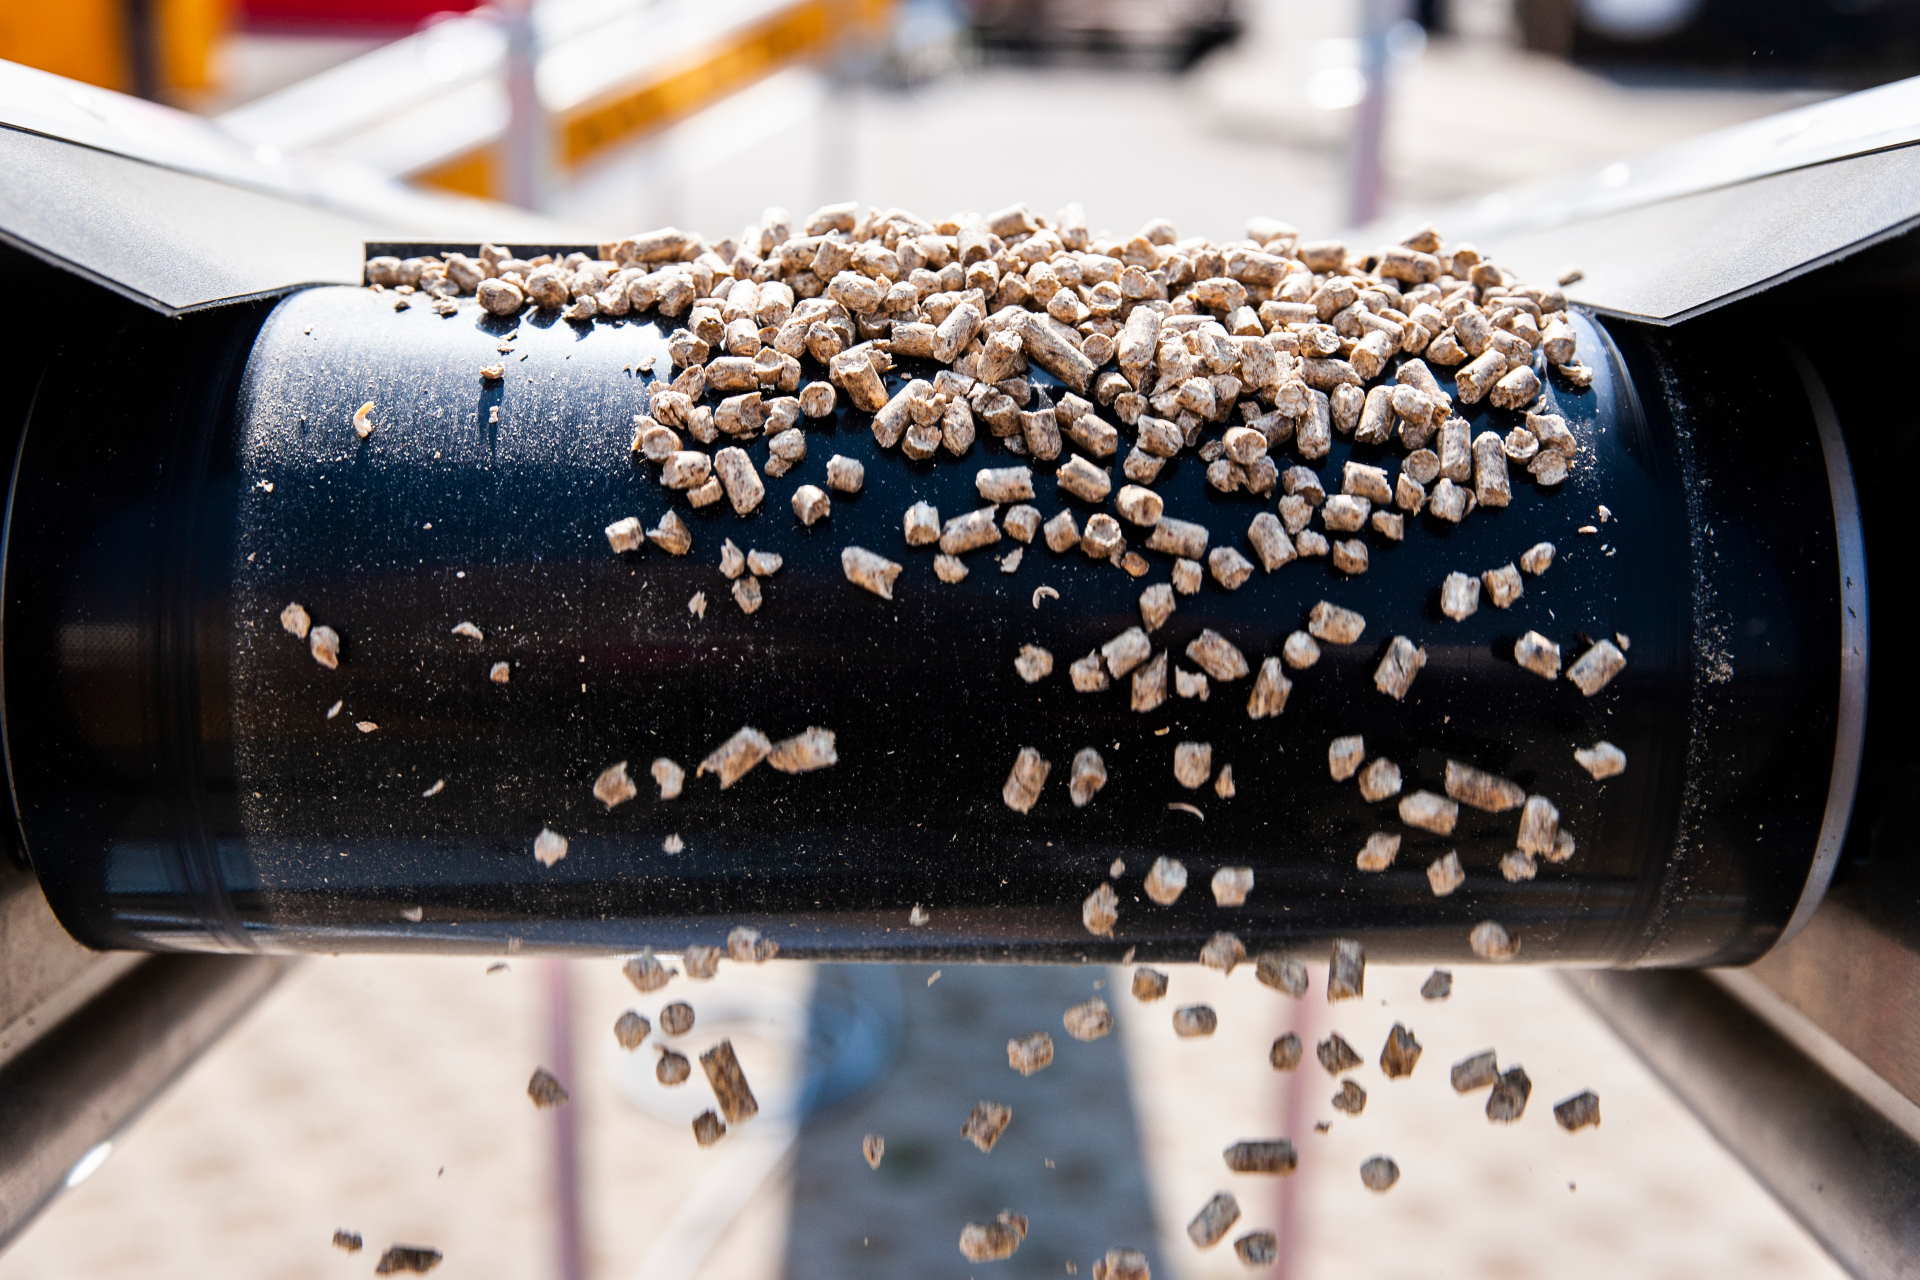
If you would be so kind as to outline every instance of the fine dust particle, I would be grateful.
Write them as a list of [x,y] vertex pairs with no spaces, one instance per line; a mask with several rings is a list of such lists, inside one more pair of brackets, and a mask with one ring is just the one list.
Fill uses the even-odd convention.
[[344,705],[343,700],[338,700],[325,712],[325,719],[331,720],[337,717],[343,709]]
[[363,734],[370,734],[378,730],[380,726],[375,722],[366,720],[356,722],[356,727],[359,732]]
[[550,828],[543,828],[534,841],[533,852],[536,859],[544,866],[550,867],[567,856],[569,848],[568,839]]
[[677,833],[670,833],[662,842],[663,851],[668,854],[678,854],[684,851],[685,846],[682,837]]
[[444,790],[446,784],[444,779],[437,779],[431,786],[422,792],[422,798],[430,798],[439,794]]
[[416,905],[400,909],[400,914],[403,919],[413,923],[420,923],[425,915],[422,907]]

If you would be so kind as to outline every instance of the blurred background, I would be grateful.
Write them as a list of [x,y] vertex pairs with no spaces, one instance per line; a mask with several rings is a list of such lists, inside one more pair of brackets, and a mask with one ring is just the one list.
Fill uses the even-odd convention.
[[[1810,1241],[1550,974],[1462,970],[1448,1002],[1421,999],[1422,972],[1376,969],[1358,1003],[1294,1002],[1237,974],[1178,968],[1166,1002],[1135,1003],[1124,970],[772,964],[638,998],[613,962],[512,959],[502,968],[468,960],[310,960],[117,1144],[75,1170],[71,1189],[0,1262],[5,1277],[325,1277],[362,1273],[395,1240],[441,1248],[444,1276],[546,1278],[1053,1276],[1083,1274],[1110,1244],[1144,1248],[1160,1278],[1242,1274],[1229,1246],[1196,1253],[1183,1226],[1225,1177],[1217,1152],[1239,1138],[1291,1136],[1302,1156],[1290,1179],[1233,1178],[1248,1229],[1277,1230],[1282,1277],[1818,1277],[1838,1273]],[[1920,2],[1878,0],[506,0],[67,0],[0,7],[0,57],[204,113],[266,155],[318,168],[345,161],[391,178],[531,207],[591,240],[665,222],[730,235],[775,203],[799,211],[844,198],[924,212],[1080,202],[1097,229],[1171,217],[1183,234],[1237,237],[1249,216],[1271,213],[1319,236],[1380,217],[1422,221],[1515,184],[1580,171],[1734,122],[1920,72]],[[684,1052],[730,1035],[763,1102],[758,1121],[703,1152],[686,1135],[705,1090],[656,1085],[653,1048],[619,1050],[613,1019],[690,998],[700,1018]],[[1374,1096],[1358,1118],[1337,1112],[1310,1045],[1337,1029],[1371,1062],[1395,1020],[1418,1033],[1427,1055],[1410,1081],[1364,1075]],[[1536,1092],[1521,1124],[1497,1129],[1445,1082],[1450,1062],[1487,1046],[1529,1069]],[[953,1245],[961,1226],[1008,1207],[1033,1220],[1031,1240],[1010,1262],[968,1267]],[[956,1136],[978,1097],[1012,1104],[1015,1123],[990,1157]],[[1096,993],[1114,1004],[1116,1033],[1083,1045],[1059,1032],[1060,1011]],[[1026,1080],[1006,1069],[1005,1040],[1042,1027],[1056,1034],[1056,1065]],[[1599,1091],[1605,1124],[1572,1136],[1553,1125],[1551,1104],[1586,1087]],[[1171,1035],[1170,1008],[1197,999],[1220,1010],[1221,1033],[1198,1042]],[[537,1113],[522,1092],[534,1065],[547,1065],[573,1090],[571,1106]],[[1386,1196],[1360,1186],[1358,1164],[1377,1152],[1395,1157],[1404,1177]],[[1310,1046],[1298,1072],[1272,1072],[1266,1046],[1290,1029]],[[871,1172],[859,1155],[864,1133],[886,1135],[887,1160]],[[336,1227],[364,1233],[368,1251],[351,1256],[328,1247]]]

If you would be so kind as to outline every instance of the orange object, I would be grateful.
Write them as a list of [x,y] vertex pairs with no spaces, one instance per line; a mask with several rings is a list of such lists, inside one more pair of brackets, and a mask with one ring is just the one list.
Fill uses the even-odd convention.
[[[118,91],[140,91],[135,26],[130,20],[138,0],[64,0],[57,4],[0,4],[0,58]],[[215,81],[214,54],[230,23],[230,0],[144,0],[151,13],[156,95],[168,101],[211,89]]]

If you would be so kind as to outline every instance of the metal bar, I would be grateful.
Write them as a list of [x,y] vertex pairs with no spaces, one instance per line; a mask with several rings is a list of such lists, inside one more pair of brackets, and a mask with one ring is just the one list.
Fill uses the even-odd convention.
[[1564,980],[1692,1111],[1838,1262],[1856,1276],[1920,1278],[1920,1142],[1826,1071],[1815,1060],[1710,978],[1696,972],[1590,972],[1570,974]]
[[159,956],[148,958],[0,1068],[0,1246],[5,1246],[59,1191],[84,1158],[92,1166],[104,1157],[103,1146],[290,969],[291,961],[265,957]]

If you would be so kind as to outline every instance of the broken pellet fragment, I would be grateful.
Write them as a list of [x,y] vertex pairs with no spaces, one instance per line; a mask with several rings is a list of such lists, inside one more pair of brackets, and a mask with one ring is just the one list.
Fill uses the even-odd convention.
[[722,1040],[700,1055],[700,1063],[728,1124],[735,1126],[757,1114],[758,1104],[740,1067],[730,1040]]
[[1218,1243],[1239,1219],[1241,1211],[1236,1199],[1230,1192],[1221,1191],[1213,1195],[1186,1226],[1187,1234],[1197,1248],[1206,1249]]
[[1445,788],[1447,795],[1460,802],[1482,811],[1494,813],[1505,812],[1523,805],[1526,797],[1525,790],[1512,781],[1453,760],[1448,760],[1445,765]]
[[779,944],[772,939],[763,937],[759,930],[746,926],[737,926],[729,931],[726,942],[727,956],[735,962],[745,964],[759,964],[778,956]]
[[570,1094],[546,1068],[537,1068],[533,1073],[527,1086],[527,1093],[535,1108],[546,1109],[561,1106],[570,1101]]
[[550,828],[543,828],[533,841],[533,855],[543,866],[552,867],[567,856],[569,843],[566,837]]
[[1288,1032],[1275,1039],[1270,1047],[1269,1058],[1271,1067],[1275,1070],[1290,1071],[1297,1068],[1303,1056],[1303,1045],[1298,1035],[1292,1032]]
[[1556,1122],[1568,1132],[1574,1132],[1585,1127],[1598,1126],[1601,1122],[1598,1095],[1591,1090],[1585,1090],[1554,1105],[1553,1112]]
[[1431,1001],[1445,1000],[1450,997],[1452,985],[1452,976],[1449,970],[1435,969],[1427,976],[1420,989],[1420,995],[1425,999]]
[[713,1110],[705,1110],[692,1120],[692,1130],[698,1145],[704,1148],[714,1145],[727,1133],[727,1127]]
[[1448,896],[1464,883],[1465,877],[1457,852],[1451,850],[1443,856],[1432,861],[1427,868],[1427,876],[1432,894],[1437,897]]
[[1086,747],[1077,752],[1072,763],[1069,778],[1069,795],[1075,807],[1085,807],[1097,792],[1104,787],[1108,779],[1107,770],[1100,754],[1094,747]]
[[1357,870],[1370,873],[1386,871],[1392,865],[1400,848],[1401,838],[1397,833],[1375,832],[1370,835],[1355,859]]
[[1210,1006],[1202,1004],[1177,1007],[1172,1016],[1172,1026],[1176,1035],[1183,1038],[1195,1038],[1211,1036],[1217,1028],[1218,1023],[1217,1014]]
[[1011,1257],[1018,1249],[1028,1230],[1028,1218],[1010,1211],[1002,1211],[993,1223],[969,1223],[964,1226],[958,1241],[959,1251],[971,1262],[1001,1261]]
[[1337,1076],[1350,1071],[1362,1065],[1363,1059],[1339,1033],[1332,1033],[1315,1047],[1316,1057],[1328,1073]]
[[1228,932],[1216,932],[1202,947],[1199,954],[1199,960],[1202,965],[1219,970],[1224,974],[1230,975],[1234,968],[1246,959],[1246,950],[1243,943],[1235,934]]
[[828,767],[838,762],[835,734],[833,730],[816,726],[809,726],[800,733],[774,744],[767,755],[767,762],[777,771],[789,774],[809,772]]
[[1110,1033],[1114,1024],[1111,1010],[1104,999],[1096,996],[1084,1002],[1071,1006],[1063,1013],[1062,1020],[1064,1028],[1071,1037],[1079,1041],[1088,1042],[1102,1038]]
[[1612,743],[1602,740],[1589,747],[1577,748],[1574,753],[1577,762],[1596,780],[1602,780],[1616,776],[1624,771],[1626,764],[1626,754]]
[[307,636],[310,654],[318,664],[330,670],[338,669],[341,641],[337,632],[330,626],[312,626]]
[[1023,747],[1019,752],[1003,787],[1002,796],[1004,803],[1016,812],[1027,814],[1037,800],[1050,772],[1051,764],[1032,747]]
[[639,992],[648,993],[659,990],[667,984],[678,971],[662,963],[649,947],[638,955],[627,960],[622,967],[623,974]]
[[1389,1157],[1376,1155],[1363,1162],[1360,1169],[1360,1177],[1364,1186],[1377,1193],[1383,1193],[1391,1189],[1399,1180],[1400,1170],[1396,1163]]
[[1169,979],[1165,972],[1144,966],[1135,969],[1131,982],[1131,990],[1134,997],[1142,1002],[1151,1002],[1162,998],[1168,989]]
[[1490,961],[1503,961],[1512,959],[1519,951],[1519,944],[1501,924],[1491,921],[1484,921],[1475,925],[1469,932],[1469,946],[1475,955]]
[[696,777],[714,773],[722,790],[729,788],[743,776],[763,761],[771,750],[771,744],[765,734],[748,725],[740,729],[706,756],[696,769]]
[[1331,946],[1327,995],[1329,1002],[1364,996],[1365,950],[1358,941],[1350,939],[1335,939]]
[[659,1013],[659,1025],[663,1034],[676,1037],[691,1032],[695,1022],[695,1013],[691,1005],[684,1001],[674,1001],[663,1007]]
[[1233,1143],[1223,1150],[1222,1155],[1227,1168],[1236,1173],[1271,1174],[1285,1175],[1293,1173],[1297,1166],[1297,1155],[1292,1143],[1285,1139],[1244,1140]]
[[1351,644],[1357,641],[1365,629],[1366,619],[1360,614],[1323,600],[1315,604],[1309,614],[1308,629],[1312,636],[1320,640],[1337,644]]
[[1006,1046],[1009,1067],[1023,1076],[1030,1076],[1051,1065],[1054,1055],[1054,1048],[1051,1036],[1042,1030],[1025,1036],[1009,1039]]
[[1358,788],[1364,802],[1375,803],[1398,794],[1402,786],[1402,773],[1396,762],[1382,757],[1376,757],[1359,773]]
[[1401,1024],[1396,1022],[1388,1034],[1379,1061],[1382,1072],[1389,1078],[1400,1078],[1412,1074],[1424,1048],[1413,1035]]
[[1522,1117],[1531,1094],[1531,1081],[1524,1069],[1517,1065],[1502,1072],[1495,1081],[1487,1101],[1485,1110],[1488,1120],[1495,1123],[1514,1123]]
[[1014,1113],[1010,1107],[994,1102],[982,1100],[976,1103],[963,1124],[960,1135],[972,1142],[981,1153],[990,1153],[994,1146],[1010,1123]]
[[598,775],[593,787],[593,795],[609,810],[637,796],[637,788],[627,769],[627,762],[623,760],[609,766]]
[[1224,682],[1235,680],[1247,675],[1249,669],[1244,656],[1238,648],[1217,632],[1208,627],[1186,647],[1187,657],[1214,679]]
[[1566,677],[1578,687],[1585,696],[1592,697],[1608,684],[1626,665],[1625,656],[1612,641],[1603,639],[1595,643],[1567,668]]
[[1331,1100],[1331,1104],[1335,1109],[1351,1115],[1361,1114],[1365,1107],[1367,1098],[1366,1090],[1353,1079],[1343,1081],[1340,1089]]
[[1173,773],[1180,785],[1189,789],[1196,789],[1204,785],[1211,775],[1212,748],[1209,743],[1182,742],[1175,745],[1173,761]]
[[1111,885],[1103,882],[1083,901],[1082,910],[1083,925],[1089,933],[1099,936],[1111,936],[1113,927],[1118,918],[1118,897]]
[[1442,613],[1451,620],[1462,621],[1477,611],[1481,587],[1480,580],[1463,573],[1455,572],[1448,574],[1441,584],[1440,595]]
[[1254,884],[1254,872],[1250,866],[1228,866],[1217,869],[1211,880],[1211,887],[1217,907],[1238,907],[1243,905]]
[[843,573],[847,580],[886,600],[893,600],[893,583],[902,570],[901,565],[871,551],[857,546],[846,546],[840,554]]
[[1458,806],[1456,802],[1428,791],[1420,790],[1404,796],[1398,804],[1398,816],[1404,824],[1440,835],[1451,835],[1457,822]]

